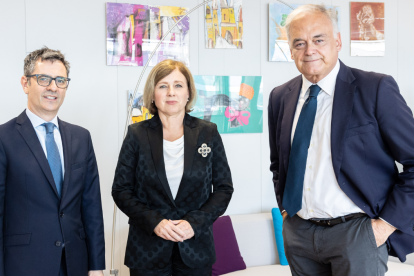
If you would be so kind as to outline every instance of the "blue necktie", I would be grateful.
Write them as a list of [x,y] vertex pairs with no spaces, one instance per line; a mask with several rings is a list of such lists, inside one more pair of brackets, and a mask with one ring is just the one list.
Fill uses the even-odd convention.
[[55,183],[59,197],[61,197],[61,193],[63,178],[62,164],[58,148],[54,138],[54,123],[44,123],[46,131],[46,145],[47,157],[48,161]]
[[318,85],[312,85],[310,88],[310,93],[308,98],[305,102],[303,106],[299,117],[294,136],[290,156],[286,182],[283,199],[283,206],[290,217],[293,216],[302,209],[302,205],[303,185],[307,159],[309,146],[310,142],[315,118],[317,107],[317,97],[321,89]]

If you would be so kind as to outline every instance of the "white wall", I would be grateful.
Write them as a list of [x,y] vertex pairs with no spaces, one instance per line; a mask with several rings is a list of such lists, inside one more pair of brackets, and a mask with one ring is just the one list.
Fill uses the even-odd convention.
[[[111,231],[113,203],[110,193],[119,150],[122,142],[126,112],[126,91],[135,87],[141,68],[106,66],[105,1],[101,0],[79,1],[27,0],[0,0],[0,52],[3,56],[0,65],[0,79],[2,100],[0,100],[0,125],[21,113],[26,105],[26,98],[19,83],[23,70],[23,60],[27,53],[45,45],[63,51],[71,63],[71,84],[64,104],[59,113],[61,119],[83,126],[91,131],[99,166],[104,212],[107,253],[107,268],[110,269]],[[191,70],[193,74],[213,75],[260,75],[264,77],[264,104],[266,108],[270,90],[300,74],[293,63],[268,62],[268,4],[276,0],[243,0],[244,34],[244,50],[204,49],[204,12],[202,8],[191,15],[190,50]],[[343,48],[339,58],[347,65],[365,70],[391,74],[397,81],[403,95],[410,106],[414,108],[414,84],[411,79],[414,58],[412,54],[414,18],[411,11],[414,7],[414,2],[409,0],[385,0],[385,13],[386,57],[351,57],[349,46],[349,0],[315,1],[307,0],[297,1],[285,0],[289,3],[322,3],[341,7],[341,29]],[[269,165],[267,113],[264,109],[264,134],[222,134],[233,177],[235,192],[226,214],[240,214],[266,212],[277,205],[274,194]],[[121,268],[121,276],[127,276],[128,272],[123,262],[128,225],[126,217],[120,213],[117,228],[116,268]],[[140,4],[181,6],[192,8],[202,0],[164,0],[124,1],[115,2]]]

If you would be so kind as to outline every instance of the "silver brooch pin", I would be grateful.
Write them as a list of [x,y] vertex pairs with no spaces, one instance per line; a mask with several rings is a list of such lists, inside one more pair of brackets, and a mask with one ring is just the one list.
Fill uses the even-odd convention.
[[212,152],[211,151],[211,148],[206,145],[208,144],[203,143],[199,149],[198,148],[198,152],[204,157],[207,157],[208,153]]

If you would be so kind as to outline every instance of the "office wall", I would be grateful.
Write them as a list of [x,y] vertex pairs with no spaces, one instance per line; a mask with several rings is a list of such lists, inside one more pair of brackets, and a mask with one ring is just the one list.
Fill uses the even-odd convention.
[[[61,50],[71,63],[71,83],[64,104],[59,113],[59,118],[89,129],[92,135],[100,172],[105,224],[108,270],[111,264],[110,257],[113,203],[110,192],[119,150],[122,143],[126,117],[126,90],[134,89],[142,68],[106,66],[105,0],[80,1],[26,0],[0,1],[0,52],[3,56],[0,65],[1,98],[0,103],[0,125],[21,113],[26,105],[26,97],[20,85],[20,78],[23,73],[23,60],[27,53],[44,45]],[[261,0],[243,0],[244,32],[243,50],[205,49],[204,36],[204,12],[202,8],[191,15],[190,48],[190,67],[193,74],[212,75],[261,75],[264,79],[264,107],[267,107],[269,93],[273,88],[300,74],[293,63],[268,62],[268,4],[277,1]],[[349,0],[315,1],[306,0],[298,1],[285,0],[289,3],[322,3],[341,7],[341,32],[344,45],[339,57],[346,65],[365,70],[391,74],[397,81],[403,95],[410,106],[414,107],[414,84],[411,79],[413,59],[412,49],[414,18],[411,13],[414,2],[409,0],[385,0],[385,13],[386,57],[351,57],[349,46]],[[233,176],[235,192],[227,214],[240,214],[266,212],[276,205],[269,165],[267,118],[265,108],[263,121],[264,127],[262,134],[232,134],[222,135]],[[123,263],[126,238],[128,229],[126,216],[118,212],[117,230],[116,267],[121,269],[121,276],[127,276],[128,272]],[[160,0],[126,1],[113,2],[158,5],[171,5],[192,8],[202,0]]]

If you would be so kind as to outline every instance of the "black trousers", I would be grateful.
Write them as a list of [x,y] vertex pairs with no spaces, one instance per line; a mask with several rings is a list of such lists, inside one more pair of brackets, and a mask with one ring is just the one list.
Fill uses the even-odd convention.
[[304,220],[296,215],[291,218],[287,217],[283,224],[283,233],[285,252],[293,276],[370,276],[383,276],[387,270],[388,252],[386,243],[378,247],[377,246],[370,218],[366,217],[357,218],[331,227],[318,226],[307,220]]
[[169,262],[169,265],[163,269],[159,270],[148,270],[134,269],[130,268],[130,276],[212,276],[212,267],[211,265],[207,267],[203,268],[190,268],[184,264],[180,255],[179,249],[177,243],[175,243],[173,249],[172,256]]

